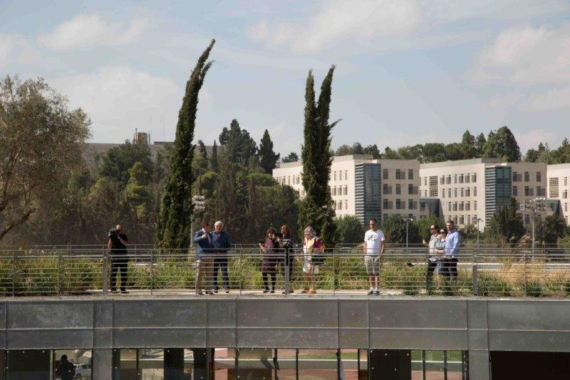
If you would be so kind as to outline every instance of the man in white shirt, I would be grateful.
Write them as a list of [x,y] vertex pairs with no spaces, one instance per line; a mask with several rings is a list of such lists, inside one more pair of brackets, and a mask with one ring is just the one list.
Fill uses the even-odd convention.
[[429,247],[428,265],[427,269],[426,278],[426,282],[428,287],[427,291],[430,292],[432,277],[433,279],[433,273],[437,267],[438,263],[438,259],[436,249],[435,247],[438,240],[440,240],[439,234],[439,230],[437,225],[430,225],[430,232],[431,234],[429,243],[423,240],[423,245]]
[[369,277],[370,290],[369,290],[368,295],[379,295],[379,282],[380,260],[380,256],[384,253],[385,245],[385,238],[381,230],[377,230],[377,221],[373,217],[369,222],[370,229],[365,233],[363,249],[363,252],[365,256],[365,265],[367,273]]

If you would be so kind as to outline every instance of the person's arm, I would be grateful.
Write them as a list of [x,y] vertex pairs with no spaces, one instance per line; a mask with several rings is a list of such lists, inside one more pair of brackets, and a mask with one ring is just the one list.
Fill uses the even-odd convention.
[[364,240],[363,247],[363,254],[366,255],[367,251],[367,244],[366,240]]
[[228,255],[231,254],[232,249],[231,248],[231,241],[229,236],[230,235],[226,233],[226,248],[226,252]]
[[199,241],[207,237],[203,230],[199,230],[195,235],[194,239],[194,243],[199,243]]
[[109,237],[107,246],[110,251],[112,248],[112,242],[110,238]]
[[380,255],[383,255],[385,250],[385,240],[383,240],[381,241],[380,250]]
[[118,238],[125,247],[129,247],[131,245],[128,243],[128,239],[125,234],[125,238],[124,240],[121,236],[121,234],[117,234],[117,236]]
[[455,235],[452,243],[453,243],[452,247],[451,248],[451,252],[453,255],[457,255],[459,252],[459,233],[455,232],[454,235]]

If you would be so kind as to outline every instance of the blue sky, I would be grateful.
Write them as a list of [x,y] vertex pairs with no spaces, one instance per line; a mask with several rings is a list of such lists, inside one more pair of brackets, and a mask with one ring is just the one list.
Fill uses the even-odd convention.
[[417,143],[458,141],[467,128],[474,134],[509,125],[524,151],[543,141],[556,148],[570,132],[567,125],[570,114],[570,2],[559,0],[429,0],[209,1],[22,1],[0,0],[0,75],[40,76],[69,98],[71,107],[82,107],[92,119],[92,142],[120,142],[131,137],[135,129],[150,131],[153,140],[172,140],[185,83],[198,57],[212,37],[218,40],[211,56],[215,61],[201,94],[195,137],[211,144],[234,117],[259,140],[265,128],[269,130],[278,152],[301,151],[304,85],[308,70],[313,69],[319,83],[332,63],[337,66],[333,87],[332,119],[343,119],[334,130],[333,146],[352,143],[377,144],[381,149]]

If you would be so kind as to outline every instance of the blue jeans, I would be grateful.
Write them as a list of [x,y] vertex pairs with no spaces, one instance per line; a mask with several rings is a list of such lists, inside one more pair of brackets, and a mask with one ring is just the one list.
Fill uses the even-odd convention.
[[214,290],[218,290],[218,285],[217,281],[218,275],[218,270],[221,269],[224,289],[228,290],[229,289],[228,264],[228,258],[216,258],[214,259],[213,282],[213,286]]

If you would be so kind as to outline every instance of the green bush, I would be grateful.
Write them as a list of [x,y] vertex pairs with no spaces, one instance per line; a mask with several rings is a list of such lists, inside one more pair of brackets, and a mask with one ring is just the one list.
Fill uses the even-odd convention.
[[502,279],[498,276],[493,274],[483,273],[479,273],[478,278],[478,294],[481,296],[510,296],[513,290],[512,285],[508,282]]

